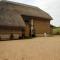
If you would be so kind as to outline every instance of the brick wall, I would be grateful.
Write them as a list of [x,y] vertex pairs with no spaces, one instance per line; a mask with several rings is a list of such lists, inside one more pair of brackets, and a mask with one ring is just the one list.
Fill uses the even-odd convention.
[[25,36],[29,37],[27,36],[29,36],[30,28],[27,22],[25,29]]
[[36,35],[37,35],[41,34],[43,36],[42,34],[47,33],[49,34],[50,32],[50,21],[49,20],[39,19],[41,20],[37,19],[34,19],[34,26]]

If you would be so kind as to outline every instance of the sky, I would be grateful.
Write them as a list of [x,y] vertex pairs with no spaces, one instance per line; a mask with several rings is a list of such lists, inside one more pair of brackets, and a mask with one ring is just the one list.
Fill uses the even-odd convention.
[[52,19],[50,23],[55,26],[60,27],[60,0],[8,0],[11,1],[22,3],[31,5],[36,6],[50,14],[52,16],[53,20]]

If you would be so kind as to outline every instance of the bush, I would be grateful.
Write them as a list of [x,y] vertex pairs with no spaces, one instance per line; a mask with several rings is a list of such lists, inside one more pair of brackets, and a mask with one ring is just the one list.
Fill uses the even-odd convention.
[[53,30],[53,34],[58,35],[60,35],[60,28],[54,28]]

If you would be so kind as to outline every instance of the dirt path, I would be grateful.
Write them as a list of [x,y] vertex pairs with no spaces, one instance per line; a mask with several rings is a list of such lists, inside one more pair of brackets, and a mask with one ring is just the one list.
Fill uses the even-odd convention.
[[56,36],[54,37],[40,37],[31,39],[21,40],[5,41],[0,41],[0,60],[60,60],[60,36]]

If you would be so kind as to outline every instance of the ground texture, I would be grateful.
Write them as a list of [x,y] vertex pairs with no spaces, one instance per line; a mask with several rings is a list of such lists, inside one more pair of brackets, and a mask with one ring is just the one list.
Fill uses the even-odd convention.
[[6,41],[0,41],[0,60],[60,60],[60,36],[54,36],[52,37],[39,37],[31,39],[18,40]]

